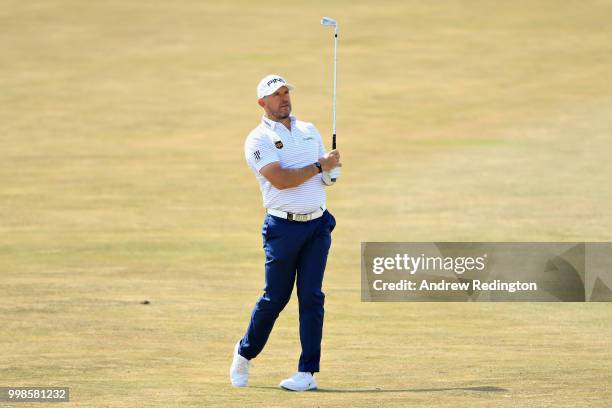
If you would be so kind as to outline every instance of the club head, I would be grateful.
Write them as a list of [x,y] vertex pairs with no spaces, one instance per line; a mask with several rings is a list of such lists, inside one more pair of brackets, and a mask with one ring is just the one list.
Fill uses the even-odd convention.
[[329,17],[323,17],[321,20],[321,25],[325,26],[336,27],[337,27],[337,22],[333,19]]

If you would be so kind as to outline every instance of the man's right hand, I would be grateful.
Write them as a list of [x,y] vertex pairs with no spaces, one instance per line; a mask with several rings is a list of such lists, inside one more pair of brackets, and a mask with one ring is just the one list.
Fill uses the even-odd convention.
[[321,165],[323,171],[330,171],[337,167],[341,167],[339,150],[335,149],[329,152],[323,157],[319,158],[319,162]]

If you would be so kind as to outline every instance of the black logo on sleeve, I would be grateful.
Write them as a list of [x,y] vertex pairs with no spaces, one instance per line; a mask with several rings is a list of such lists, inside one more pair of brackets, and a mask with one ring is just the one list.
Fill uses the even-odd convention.
[[276,141],[275,144],[275,145],[277,149],[281,149],[283,148],[283,144],[282,141],[278,140],[280,141]]
[[253,153],[256,163],[257,162],[261,160],[261,155],[259,150],[258,150]]

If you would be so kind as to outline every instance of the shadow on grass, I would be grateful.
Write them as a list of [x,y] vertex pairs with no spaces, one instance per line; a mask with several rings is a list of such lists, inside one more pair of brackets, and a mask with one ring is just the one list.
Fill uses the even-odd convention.
[[[485,392],[508,392],[508,389],[492,386],[477,386],[473,387],[458,387],[436,388],[431,388],[383,389],[379,388],[361,389],[332,389],[320,388],[311,392],[344,393],[401,393],[405,392],[414,393],[439,392],[448,391],[462,391]],[[248,388],[276,390],[286,392],[278,387],[266,386],[252,386]]]

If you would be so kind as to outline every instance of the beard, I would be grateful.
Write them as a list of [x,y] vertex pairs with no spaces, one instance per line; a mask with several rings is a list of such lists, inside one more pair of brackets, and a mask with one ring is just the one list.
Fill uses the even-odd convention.
[[280,119],[285,119],[289,117],[291,113],[291,104],[288,104],[285,109],[279,108],[279,110],[270,112],[275,118]]

